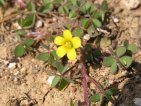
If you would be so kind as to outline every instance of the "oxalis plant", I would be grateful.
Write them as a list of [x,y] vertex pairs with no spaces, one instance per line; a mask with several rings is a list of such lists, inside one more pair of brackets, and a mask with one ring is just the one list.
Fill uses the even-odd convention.
[[[132,54],[136,53],[137,49],[136,45],[128,43],[126,40],[122,46],[118,46],[114,49],[115,48],[110,47],[112,40],[116,38],[116,36],[104,36],[111,32],[104,29],[108,28],[108,22],[109,18],[105,16],[108,12],[108,4],[106,0],[103,1],[102,4],[94,4],[94,2],[86,0],[42,0],[39,4],[29,1],[17,0],[13,0],[13,3],[18,5],[20,9],[19,9],[18,13],[14,12],[18,15],[21,15],[21,17],[17,19],[18,23],[21,28],[20,30],[16,30],[17,36],[19,43],[16,47],[14,52],[16,57],[22,57],[29,54],[38,59],[42,61],[49,67],[56,70],[54,74],[49,77],[48,81],[50,84],[51,89],[56,88],[60,90],[66,89],[70,83],[79,83],[78,78],[82,83],[83,90],[84,96],[84,100],[83,105],[88,106],[93,102],[98,102],[102,103],[104,97],[105,98],[114,104],[116,100],[114,96],[118,94],[119,90],[116,88],[104,88],[99,82],[89,75],[89,71],[88,69],[89,65],[95,66],[99,66],[103,65],[109,67],[111,74],[115,74],[120,68],[127,70],[132,66]],[[51,30],[52,27],[49,27],[46,32],[35,31],[35,24],[38,19],[44,19],[50,17],[56,17],[59,22],[59,17],[67,17],[70,21],[79,24],[62,24],[59,31]],[[89,84],[92,83],[95,85],[95,91],[92,93],[89,92]],[[101,52],[101,45],[107,46],[108,52],[106,56],[104,52]],[[8,4],[5,0],[0,0],[0,5],[4,7]],[[73,101],[71,98],[70,102],[70,106],[75,106]],[[45,49],[45,51],[40,51],[39,49],[40,47]],[[4,20],[0,21],[1,22],[8,20],[7,18]],[[11,17],[17,16],[15,14]],[[48,92],[44,95],[46,96]],[[43,103],[45,99],[44,96]],[[58,34],[54,34],[54,32]]]

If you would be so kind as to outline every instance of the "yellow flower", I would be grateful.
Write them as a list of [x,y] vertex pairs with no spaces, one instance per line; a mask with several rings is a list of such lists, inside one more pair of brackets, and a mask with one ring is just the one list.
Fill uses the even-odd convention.
[[79,37],[72,37],[72,35],[70,31],[68,30],[64,30],[63,33],[63,37],[61,36],[56,36],[54,42],[56,45],[60,45],[59,46],[56,51],[57,55],[61,58],[67,54],[68,59],[71,60],[75,60],[76,58],[76,53],[75,49],[79,48],[81,45],[81,41]]

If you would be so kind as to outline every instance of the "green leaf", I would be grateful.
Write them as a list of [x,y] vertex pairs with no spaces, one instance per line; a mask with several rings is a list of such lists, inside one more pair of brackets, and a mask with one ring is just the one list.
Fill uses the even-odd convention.
[[115,61],[111,66],[111,73],[114,74],[117,72],[117,63]]
[[102,11],[95,11],[92,15],[93,18],[98,19],[102,19],[103,15],[104,17],[104,12]]
[[50,1],[52,0],[43,0],[43,4],[45,5],[52,2]]
[[58,8],[58,12],[61,14],[65,14],[65,11],[63,7],[61,6]]
[[69,83],[67,80],[63,79],[60,81],[59,88],[59,90],[63,90]]
[[134,44],[129,44],[127,48],[129,50],[133,53],[136,53],[138,49],[136,45]]
[[36,5],[32,2],[28,2],[30,3],[27,3],[26,8],[30,11],[36,12],[34,11],[36,11],[35,6]]
[[49,55],[48,53],[40,53],[37,57],[37,59],[44,61],[48,61],[50,56]]
[[95,12],[97,9],[95,4],[93,4],[92,3],[91,8],[89,12],[91,14],[95,13]]
[[26,46],[30,47],[31,46],[34,44],[34,40],[31,38],[27,38],[25,41]]
[[29,15],[24,18],[20,19],[18,22],[21,27],[26,28],[32,28],[34,26],[35,22],[35,14],[31,14],[33,15]]
[[102,2],[101,9],[104,11],[108,10],[108,4],[107,0],[105,0]]
[[116,54],[118,57],[123,56],[126,52],[126,48],[124,47],[118,47],[116,50]]
[[63,8],[66,14],[69,14],[69,8],[66,6],[63,7]]
[[107,38],[103,37],[105,38],[102,38],[100,42],[100,46],[103,48],[105,48],[111,45],[111,40]]
[[84,32],[83,33],[83,29],[79,28],[75,28],[72,33],[73,33],[74,37],[75,36],[81,37],[82,36]]
[[77,4],[77,0],[69,0],[75,7]]
[[115,88],[113,88],[106,90],[105,94],[107,95],[111,95],[114,96],[118,94],[119,94],[119,89],[118,89],[114,87]]
[[89,24],[89,19],[87,18],[82,18],[80,21],[81,24],[83,28],[88,28]]
[[20,57],[24,55],[25,53],[25,49],[23,45],[19,44],[20,45],[17,45],[14,52],[15,52],[15,56],[18,57]]
[[60,62],[56,61],[52,64],[61,74],[63,72],[64,68],[64,67]]
[[4,0],[0,0],[0,6],[4,6],[5,5],[5,1]]
[[103,61],[103,65],[104,65],[108,67],[109,67],[115,62],[117,61],[112,57],[110,55],[109,57],[105,57]]
[[90,101],[95,103],[96,102],[100,101],[102,97],[103,96],[99,93],[96,94],[90,97]]
[[101,27],[102,23],[97,19],[93,19],[92,22],[93,22],[93,26],[96,28]]
[[75,81],[68,77],[63,78],[68,82],[71,83],[75,83]]
[[69,18],[72,19],[76,17],[77,16],[77,12],[73,10],[71,10],[71,12],[69,14]]
[[61,76],[55,76],[55,77],[52,82],[51,87],[52,88],[54,88],[59,82],[61,78],[59,77]]
[[23,36],[27,34],[27,32],[23,30],[15,32],[20,36]]
[[114,101],[112,97],[111,96],[111,95],[106,94],[105,96],[108,100],[114,104]]
[[39,12],[44,13],[42,14],[49,12],[53,9],[53,4],[49,2],[50,3],[45,4],[40,7]]
[[132,63],[132,58],[128,56],[124,56],[119,59],[119,60],[123,66],[124,65],[127,69]]
[[56,54],[56,50],[53,50],[51,53],[52,55],[55,59],[59,59],[58,55]]
[[70,106],[74,106],[73,100],[71,98],[70,102]]
[[90,11],[92,3],[88,1],[86,3],[80,7],[80,11],[85,14],[86,13]]
[[127,48],[129,44],[128,40],[125,40],[124,42],[124,46]]

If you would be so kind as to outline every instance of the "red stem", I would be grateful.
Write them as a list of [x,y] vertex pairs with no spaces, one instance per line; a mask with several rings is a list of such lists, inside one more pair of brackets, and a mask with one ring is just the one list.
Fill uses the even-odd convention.
[[87,80],[86,75],[87,77],[85,65],[82,63],[81,62],[81,66],[82,70],[81,68],[82,78],[82,84],[84,91],[84,104],[85,106],[89,106],[88,92],[87,90],[88,86],[87,84]]

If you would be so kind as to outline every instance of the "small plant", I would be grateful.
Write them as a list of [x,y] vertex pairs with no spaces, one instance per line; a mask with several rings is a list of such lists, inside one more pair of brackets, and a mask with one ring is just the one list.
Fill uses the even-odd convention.
[[[106,34],[111,32],[105,33],[109,19],[106,15],[108,8],[108,4],[106,0],[103,1],[102,4],[96,4],[90,0],[43,0],[38,5],[32,1],[28,1],[23,2],[22,0],[15,0],[14,2],[19,4],[20,8],[21,16],[17,21],[20,27],[20,30],[17,30],[17,38],[19,42],[14,51],[16,57],[21,57],[26,55],[31,54],[36,58],[42,61],[56,71],[53,75],[49,77],[48,82],[50,83],[51,89],[54,88],[61,90],[65,89],[71,83],[77,83],[76,79],[78,79],[82,82],[82,86],[84,91],[84,105],[89,106],[90,102],[97,102],[102,101],[103,98],[106,98],[113,103],[116,102],[114,96],[118,94],[119,90],[116,88],[105,89],[100,83],[87,74],[89,70],[87,70],[88,64],[92,65],[105,66],[110,67],[111,73],[114,74],[116,73],[118,69],[122,68],[126,70],[131,66],[133,61],[131,55],[137,52],[137,46],[133,44],[129,44],[126,40],[123,46],[119,46],[114,51],[111,47],[109,50],[110,52],[108,56],[104,56],[104,52],[103,54],[100,47],[108,48],[111,44],[111,38],[114,39],[117,37],[106,36]],[[46,32],[36,31],[35,24],[38,19],[46,20],[44,19],[55,17],[60,22],[60,17],[64,17],[63,21],[64,19],[71,22],[59,24],[59,31],[55,28],[48,26],[47,30]],[[95,83],[96,90],[94,94],[88,92],[89,83]],[[4,0],[0,0],[0,6],[4,6],[6,2]],[[70,101],[70,106],[76,106],[72,99]],[[40,47],[44,48],[47,51],[41,51],[37,49]],[[78,70],[77,75],[71,71]],[[72,75],[68,74],[69,71]],[[69,64],[72,62],[74,64]],[[53,44],[53,47],[50,45]]]
[[112,54],[112,56],[105,57],[103,61],[103,64],[108,67],[110,67],[111,73],[114,74],[117,72],[118,68],[118,66],[122,67],[122,68],[126,69],[130,67],[132,63],[132,56],[131,58],[132,54],[133,54],[137,52],[137,46],[134,44],[129,44],[126,40],[124,43],[124,46],[117,47],[115,50],[116,51],[111,50]]

